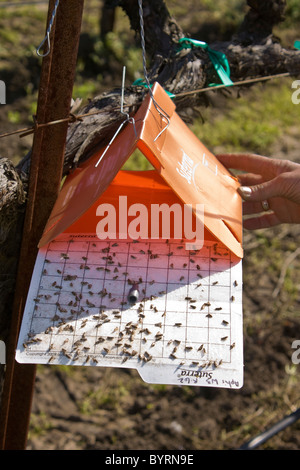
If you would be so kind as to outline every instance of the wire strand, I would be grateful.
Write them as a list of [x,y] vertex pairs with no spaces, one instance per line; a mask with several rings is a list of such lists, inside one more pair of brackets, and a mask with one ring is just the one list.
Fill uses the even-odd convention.
[[167,122],[166,126],[163,128],[155,138],[154,141],[156,141],[160,136],[168,127],[170,123],[170,117],[157,102],[154,97],[151,86],[148,76],[146,64],[146,54],[145,39],[144,28],[143,9],[142,0],[138,0],[139,10],[140,26],[140,30],[141,44],[142,52],[143,68],[144,76],[149,92],[154,105],[157,111]]
[[[220,85],[212,87],[208,87],[200,89],[197,89],[179,93],[174,95],[174,99],[194,94],[199,94],[203,92],[216,91],[225,88],[231,88],[268,80],[292,76],[295,74],[288,72],[284,73],[272,75],[239,81],[234,83],[229,87],[224,85]],[[33,126],[9,132],[2,134],[0,134],[0,138],[2,138],[18,134],[23,134],[23,136],[27,135],[34,132],[39,128],[58,124],[67,122],[72,123],[76,121],[80,121],[84,119],[83,118],[101,113],[103,111],[99,110],[98,111],[76,115],[70,114],[69,117],[45,123],[35,123]]]
[[241,80],[243,81],[233,82],[230,86],[223,84],[213,86],[200,89],[191,90],[186,92],[179,93],[174,97],[181,97],[208,91],[212,91],[227,88],[231,88],[236,86],[240,86],[257,82],[261,81],[265,81],[276,78],[282,78],[290,76],[294,75],[293,74],[289,72],[285,72],[285,73],[276,74],[263,77],[259,77],[251,79]]
[[8,2],[2,3],[0,4],[0,8],[15,7],[20,7],[28,5],[49,4],[48,0],[41,0],[39,1],[31,1],[13,2]]

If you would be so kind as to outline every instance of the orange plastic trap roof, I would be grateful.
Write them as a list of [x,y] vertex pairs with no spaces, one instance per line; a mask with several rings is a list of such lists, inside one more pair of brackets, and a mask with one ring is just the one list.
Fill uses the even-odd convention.
[[[166,120],[158,111],[149,93],[134,117],[136,133],[132,124],[128,124],[116,137],[97,167],[95,166],[105,149],[97,153],[67,177],[53,209],[39,244],[39,248],[48,243],[63,232],[68,231],[92,233],[96,228],[95,218],[90,215],[95,213],[95,207],[104,201],[111,201],[115,204],[118,195],[125,194],[133,202],[143,203],[149,206],[155,198],[155,203],[168,201],[170,205],[177,200],[184,204],[191,204],[195,210],[197,204],[204,204],[204,215],[203,222],[207,233],[223,243],[231,252],[240,258],[243,258],[242,239],[242,201],[237,191],[239,184],[237,180],[198,139],[175,112],[175,105],[159,84],[155,83],[152,91],[155,100],[169,117],[169,125],[165,130]],[[137,147],[154,167],[156,171],[140,172],[132,172],[120,171],[124,164]]]

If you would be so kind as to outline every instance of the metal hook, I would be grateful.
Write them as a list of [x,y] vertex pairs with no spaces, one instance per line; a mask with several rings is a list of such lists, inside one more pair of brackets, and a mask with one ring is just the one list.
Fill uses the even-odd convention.
[[[155,136],[154,142],[166,131],[170,124],[170,119],[168,115],[164,112],[159,111],[157,108],[156,108],[160,115],[167,120],[167,122],[166,126],[162,129],[156,137]],[[153,103],[156,104],[158,106],[156,102]],[[160,109],[162,109],[161,107]]]
[[115,133],[99,159],[96,164],[95,167],[97,167],[107,152],[109,148],[117,136],[124,125],[129,122],[133,125],[135,136],[137,139],[137,133],[134,118],[130,117],[128,113],[124,112],[124,94],[125,82],[126,66],[123,66],[122,84],[121,95],[121,111],[120,109],[121,114],[125,115],[126,117],[125,121],[122,122]]
[[126,70],[126,66],[123,66],[122,79],[121,97],[121,114],[124,114],[129,120],[129,114],[124,112],[124,98],[125,80]]
[[[47,32],[46,36],[45,37],[41,43],[38,47],[36,51],[37,55],[41,57],[46,57],[50,52],[50,32]],[[42,54],[39,52],[40,50],[43,46],[46,41],[47,39],[47,43],[48,49],[46,53]]]
[[95,167],[97,167],[107,152],[112,143],[115,139],[123,126],[127,121],[128,120],[124,120],[118,128],[117,130],[108,144],[103,153],[95,165]]
[[[47,56],[50,52],[50,35],[51,31],[54,21],[59,3],[60,0],[56,0],[56,1],[52,14],[47,31],[45,37],[41,43],[36,50],[37,55],[41,57],[43,57]],[[47,41],[48,50],[47,51],[45,54],[41,54],[40,51],[46,41]]]

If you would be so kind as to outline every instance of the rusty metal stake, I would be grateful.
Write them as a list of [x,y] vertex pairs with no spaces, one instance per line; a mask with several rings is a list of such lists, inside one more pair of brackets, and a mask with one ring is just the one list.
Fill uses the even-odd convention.
[[[0,414],[0,450],[21,450],[26,448],[35,378],[36,366],[32,365],[18,364],[15,360],[15,354],[20,326],[37,253],[37,246],[59,191],[61,182],[68,122],[55,126],[51,126],[37,129],[34,136],[32,151],[28,198],[18,270],[9,341],[7,345],[7,360]],[[59,6],[51,34],[51,46],[50,53],[43,58],[40,81],[37,115],[37,123],[43,123],[69,116],[76,66],[84,0],[64,0]],[[55,4],[55,0],[49,0],[48,23]]]

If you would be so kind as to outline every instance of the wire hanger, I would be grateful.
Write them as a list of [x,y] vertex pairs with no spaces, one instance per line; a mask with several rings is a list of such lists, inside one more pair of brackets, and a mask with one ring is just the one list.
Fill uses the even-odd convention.
[[154,140],[155,142],[170,125],[170,119],[169,115],[165,112],[157,102],[154,97],[151,87],[147,72],[146,63],[146,58],[145,39],[144,30],[143,9],[142,0],[138,0],[139,9],[140,27],[141,45],[142,51],[143,67],[143,71],[146,83],[152,100],[155,107],[157,111],[167,123],[166,125],[159,133]]
[[[47,31],[45,37],[36,50],[37,55],[41,57],[46,57],[50,52],[51,47],[50,40],[50,35],[54,21],[59,3],[60,0],[56,0],[56,1],[52,14]],[[46,42],[47,40],[47,49],[45,53],[44,54],[40,53],[40,51]]]
[[135,136],[137,139],[137,134],[135,125],[135,121],[133,117],[130,117],[128,113],[124,112],[124,92],[125,84],[126,66],[123,66],[122,82],[121,99],[121,111],[120,109],[121,114],[125,115],[126,119],[122,122],[113,136],[104,151],[99,159],[95,165],[95,167],[97,167],[107,152],[109,148],[121,130],[124,125],[129,122],[133,125]]

